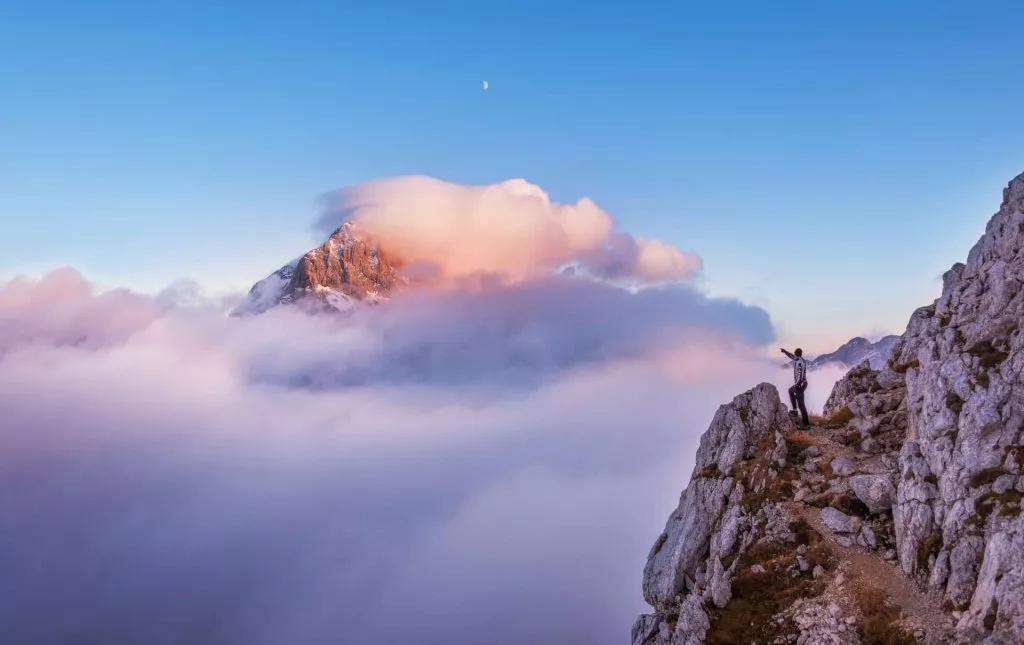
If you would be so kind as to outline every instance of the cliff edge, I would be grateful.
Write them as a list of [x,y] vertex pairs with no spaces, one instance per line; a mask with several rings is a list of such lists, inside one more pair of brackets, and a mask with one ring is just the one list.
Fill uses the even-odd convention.
[[1020,175],[1005,188],[1001,206],[963,264],[957,263],[945,276],[941,298],[913,314],[888,363],[877,370],[866,360],[836,384],[821,417],[806,431],[793,428],[776,388],[763,383],[720,407],[701,440],[690,481],[649,554],[643,577],[643,596],[654,610],[637,618],[632,631],[632,645],[682,645],[744,643],[852,644],[857,643],[980,643],[998,645],[1024,641],[1024,426],[1024,177]]

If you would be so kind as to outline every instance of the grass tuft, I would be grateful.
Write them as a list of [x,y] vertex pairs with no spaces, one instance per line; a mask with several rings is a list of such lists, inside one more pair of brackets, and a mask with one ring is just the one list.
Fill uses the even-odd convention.
[[974,474],[970,480],[970,485],[975,488],[993,483],[1001,476],[1009,473],[1003,466],[995,466],[986,468]]
[[995,346],[991,340],[984,340],[976,343],[966,351],[979,359],[979,364],[983,369],[987,369],[998,366],[1009,356],[1009,352],[999,347]]
[[828,425],[833,426],[845,426],[855,417],[849,407],[844,406],[831,415],[828,421]]
[[883,591],[873,587],[867,587],[857,591],[856,599],[863,615],[860,625],[861,631],[861,642],[867,645],[915,645],[916,638],[898,623],[901,613],[901,607],[891,603]]

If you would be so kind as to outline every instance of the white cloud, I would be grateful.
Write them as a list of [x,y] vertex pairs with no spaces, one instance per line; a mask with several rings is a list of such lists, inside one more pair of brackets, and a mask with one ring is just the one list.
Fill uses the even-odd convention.
[[765,312],[677,287],[629,293],[586,280],[550,277],[489,290],[416,294],[344,318],[307,316],[284,309],[246,320],[226,319],[208,307],[161,307],[149,299],[125,292],[97,294],[80,275],[64,272],[0,289],[0,486],[7,501],[0,522],[0,642],[80,641],[170,643],[278,644],[390,643],[449,644],[477,635],[496,645],[602,644],[622,643],[641,604],[640,578],[645,557],[689,474],[697,441],[718,405],[766,378],[784,386],[789,373],[756,357],[774,333]]

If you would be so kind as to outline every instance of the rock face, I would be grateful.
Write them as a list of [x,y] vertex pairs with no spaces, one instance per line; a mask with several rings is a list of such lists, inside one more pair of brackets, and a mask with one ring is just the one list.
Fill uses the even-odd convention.
[[[791,429],[775,388],[763,384],[721,407],[702,440],[691,480],[649,556],[644,574],[643,595],[654,611],[639,618],[633,627],[633,645],[665,645],[740,642],[773,643],[904,642],[1009,644],[1024,643],[1024,359],[1024,175],[1020,175],[1005,188],[1002,204],[964,263],[946,273],[941,297],[915,312],[884,366],[864,360],[837,383],[824,409],[826,419],[805,432]],[[847,576],[862,576],[856,594],[845,583]],[[842,620],[829,620],[832,605],[849,614]],[[877,585],[878,597],[865,599],[865,586]],[[878,613],[894,597],[903,605]]]
[[[889,474],[899,464],[896,453],[870,454],[859,452],[860,434],[853,426],[874,426],[881,439],[878,445],[898,445],[903,441],[880,435],[897,433],[907,425],[878,419],[885,409],[860,400],[865,397],[886,398],[906,391],[901,378],[887,390],[849,390],[850,403],[855,409],[845,421],[805,431],[795,429],[774,387],[762,384],[720,408],[702,439],[691,481],[649,555],[644,574],[643,593],[655,612],[638,617],[632,632],[633,645],[668,645],[708,643],[859,643],[862,629],[875,629],[873,636],[902,643],[910,632],[892,622],[899,612],[894,610],[880,630],[861,626],[867,620],[845,582],[843,569],[860,566],[841,557],[843,550],[857,550],[882,563],[896,544],[890,512],[895,489]],[[896,569],[887,563],[883,570],[896,577]],[[846,436],[856,437],[848,446]]]
[[848,406],[856,394],[862,392],[869,392],[873,389],[878,389],[876,373],[870,366],[868,362],[864,361],[852,369],[837,382],[823,408],[823,414],[830,417],[844,407]]
[[345,223],[335,231],[323,245],[308,252],[300,258],[286,265],[252,287],[245,300],[231,315],[256,315],[281,304],[297,304],[309,310],[345,311],[356,302],[375,302],[386,298],[395,287],[404,282],[399,275],[402,264],[382,251],[376,242],[358,234],[350,223]]
[[636,645],[662,643],[701,643],[710,621],[702,605],[707,601],[721,607],[730,600],[730,581],[740,561],[735,555],[750,545],[758,528],[773,534],[790,535],[787,524],[743,503],[746,495],[764,493],[773,472],[786,463],[786,446],[781,433],[789,427],[788,413],[773,385],[761,384],[719,408],[709,428],[702,436],[690,482],[651,551],[644,571],[643,586],[644,597],[655,609],[655,614],[641,616],[634,625],[633,640]]
[[901,473],[895,515],[901,567],[907,574],[919,576],[943,592],[950,606],[964,611],[959,628],[991,643],[1024,642],[1024,521],[1021,517],[1024,410],[1024,264],[1024,174],[1014,179],[1004,191],[1003,203],[970,253],[966,264],[957,264],[945,274],[942,295],[931,305],[915,311],[892,362],[898,371],[906,371],[909,432],[901,457]]
[[[679,505],[668,521],[665,530],[653,548],[645,568],[643,585],[645,599],[656,608],[670,606],[681,593],[693,588],[699,568],[709,556],[713,536],[717,536],[717,552],[732,550],[737,537],[739,508],[729,502],[735,487],[734,469],[748,454],[749,447],[755,445],[762,436],[788,427],[787,413],[774,387],[763,384],[719,408],[709,428],[702,436],[691,481],[682,494]],[[718,523],[708,522],[708,517],[719,518]]]

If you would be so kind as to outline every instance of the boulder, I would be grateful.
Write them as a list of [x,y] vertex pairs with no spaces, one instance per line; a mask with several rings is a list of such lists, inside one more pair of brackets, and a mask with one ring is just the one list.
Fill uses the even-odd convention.
[[896,489],[888,475],[879,475],[863,474],[849,477],[849,483],[854,493],[868,508],[871,513],[879,513],[889,511],[894,503],[896,496]]

